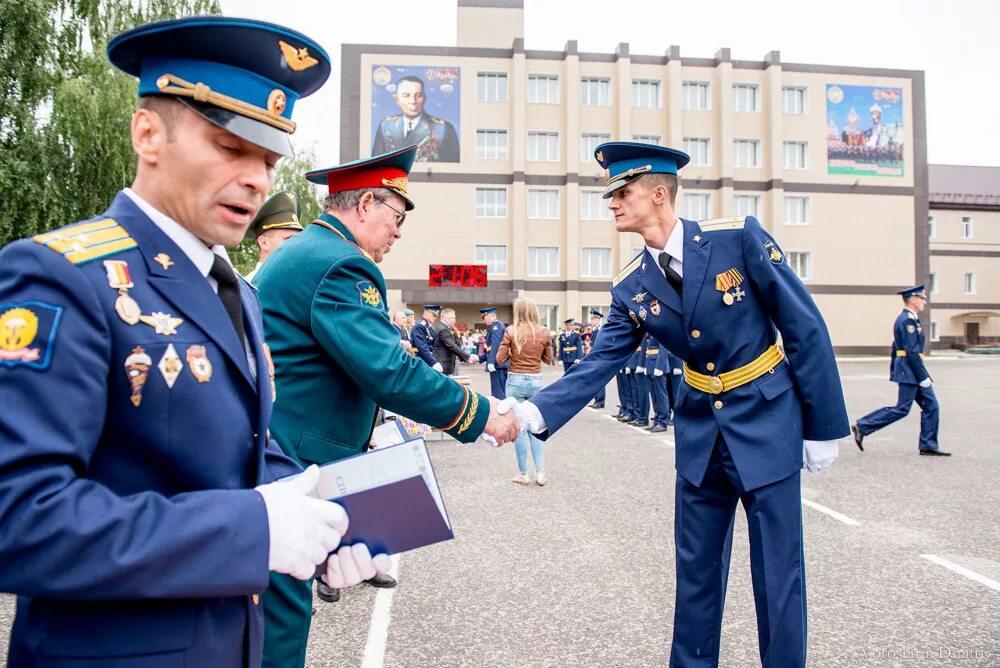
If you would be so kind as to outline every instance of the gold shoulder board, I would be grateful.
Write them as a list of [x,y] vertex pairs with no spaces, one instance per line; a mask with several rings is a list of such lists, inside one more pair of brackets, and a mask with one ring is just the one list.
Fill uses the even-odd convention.
[[614,277],[612,287],[616,286],[629,275],[634,272],[641,262],[643,254],[639,254]]
[[733,217],[721,218],[699,222],[699,225],[702,231],[709,232],[724,230],[739,230],[744,228],[746,218],[738,216]]
[[95,221],[79,223],[33,237],[33,241],[43,245],[60,254],[68,261],[75,265],[79,265],[137,247],[137,243],[114,219],[108,218]]

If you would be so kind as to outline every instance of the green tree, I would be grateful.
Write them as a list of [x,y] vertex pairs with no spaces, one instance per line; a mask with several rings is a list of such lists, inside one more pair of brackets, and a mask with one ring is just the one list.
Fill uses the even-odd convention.
[[136,81],[112,67],[104,55],[108,41],[117,33],[150,21],[190,15],[221,13],[216,0],[0,0],[0,244],[99,214],[110,202],[115,192],[132,181],[136,163],[127,129],[136,100]]

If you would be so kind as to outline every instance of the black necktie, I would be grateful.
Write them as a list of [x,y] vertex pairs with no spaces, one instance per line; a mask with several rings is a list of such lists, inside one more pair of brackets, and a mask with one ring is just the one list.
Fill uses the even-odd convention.
[[668,253],[664,251],[659,255],[658,262],[663,269],[666,277],[668,281],[677,292],[680,297],[682,294],[682,278],[678,272],[671,267],[669,263],[672,258]]
[[214,261],[209,276],[215,279],[218,285],[218,295],[236,331],[241,347],[245,347],[245,335],[243,323],[243,318],[238,280],[231,266],[218,255],[214,255]]

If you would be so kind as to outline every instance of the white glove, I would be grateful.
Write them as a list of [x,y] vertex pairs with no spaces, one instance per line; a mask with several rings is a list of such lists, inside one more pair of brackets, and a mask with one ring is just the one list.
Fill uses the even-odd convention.
[[682,368],[674,368],[672,371],[672,375],[682,375]]
[[488,444],[494,447],[499,447],[502,445],[496,441],[493,437],[486,433],[482,433],[481,438]]
[[803,456],[805,468],[814,473],[822,471],[829,467],[837,458],[839,449],[837,440],[824,441],[804,440],[803,447]]
[[367,546],[361,542],[352,546],[343,546],[335,554],[331,554],[327,560],[326,574],[323,578],[327,585],[334,588],[341,588],[350,587],[358,584],[363,580],[367,580],[378,574],[386,574],[391,567],[391,561],[388,555],[381,554],[372,557]]
[[493,363],[488,363],[487,366],[487,371],[491,373],[495,372],[496,371],[496,367]]
[[664,375],[664,374],[663,370],[659,369],[654,369],[653,373],[654,377],[660,377]]
[[337,547],[348,526],[348,517],[340,505],[311,496],[319,480],[319,468],[313,464],[301,474],[254,488],[264,500],[268,521],[270,545],[268,570],[291,575],[301,580],[307,580],[315,574],[316,566],[327,560],[327,555]]
[[930,376],[919,383],[920,388],[927,388],[931,387],[932,383]]
[[478,357],[474,354],[473,354],[471,355],[470,355],[468,363],[478,363],[479,361]]
[[636,374],[640,374],[645,375],[646,371],[645,367],[640,366],[635,369]]
[[626,367],[625,369],[625,373],[627,374],[631,374],[632,372],[632,370],[631,369]]
[[578,359],[573,362],[575,364],[581,363],[580,362],[583,360],[579,359]]
[[536,434],[546,431],[547,427],[544,419],[537,407],[529,401],[525,401],[518,403],[516,399],[512,397],[508,397],[500,402],[497,407],[497,413],[503,415],[513,409],[519,424],[522,431],[526,430]]
[[444,373],[443,372],[443,368],[440,362],[436,362],[432,367],[433,370]]

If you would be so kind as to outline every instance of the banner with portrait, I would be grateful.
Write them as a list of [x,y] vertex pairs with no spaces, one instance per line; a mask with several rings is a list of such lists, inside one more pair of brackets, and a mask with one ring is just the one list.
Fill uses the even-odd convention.
[[372,65],[372,156],[414,145],[418,146],[416,160],[422,162],[460,162],[460,67],[423,66]]
[[904,175],[903,151],[905,136],[903,118],[903,90],[898,88],[832,84],[827,84],[826,92],[828,155],[828,174],[900,177]]

